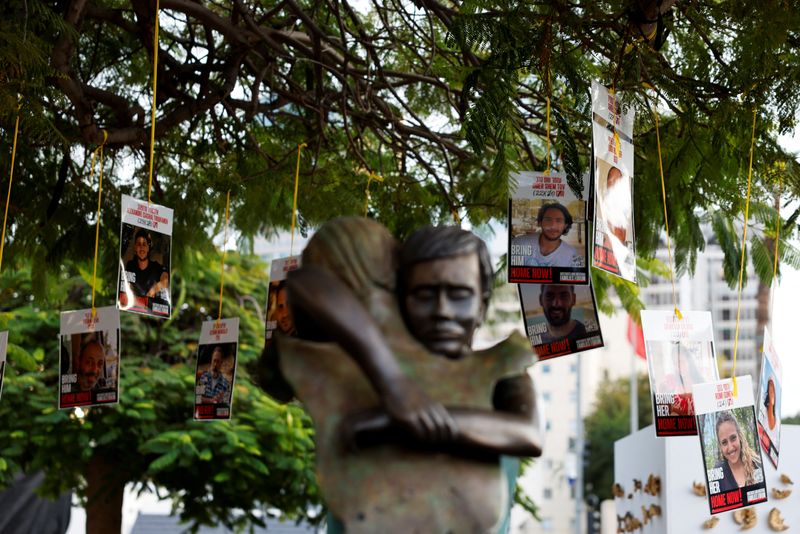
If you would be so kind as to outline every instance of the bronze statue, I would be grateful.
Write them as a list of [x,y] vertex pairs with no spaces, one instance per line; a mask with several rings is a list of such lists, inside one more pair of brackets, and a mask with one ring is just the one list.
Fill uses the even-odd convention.
[[281,371],[310,412],[315,424],[319,482],[331,513],[351,532],[485,532],[497,529],[511,497],[499,464],[500,455],[537,456],[542,452],[535,424],[533,384],[524,369],[535,361],[527,341],[518,334],[485,351],[471,351],[472,334],[483,319],[491,292],[491,265],[484,243],[474,235],[458,228],[426,227],[413,234],[401,249],[383,226],[366,218],[341,218],[324,224],[303,251],[303,267],[288,276],[288,292],[298,338],[278,337]]

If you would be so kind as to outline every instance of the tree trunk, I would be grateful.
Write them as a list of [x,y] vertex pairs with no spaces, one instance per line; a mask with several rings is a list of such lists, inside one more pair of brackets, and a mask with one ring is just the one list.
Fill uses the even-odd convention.
[[86,534],[108,534],[121,532],[122,509],[125,480],[119,473],[119,465],[107,456],[96,452],[90,460],[86,472],[87,485]]

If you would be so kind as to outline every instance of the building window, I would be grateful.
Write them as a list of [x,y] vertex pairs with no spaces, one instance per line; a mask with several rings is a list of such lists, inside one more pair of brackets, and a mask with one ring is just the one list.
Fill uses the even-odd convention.
[[551,393],[549,392],[544,392],[542,396],[544,401],[547,402],[551,401]]
[[568,451],[571,452],[575,452],[576,448],[576,438],[571,436],[568,440]]
[[549,420],[546,421],[545,429],[546,431],[550,431],[552,427],[551,421]]
[[541,527],[543,531],[545,531],[549,532],[553,530],[553,522],[551,518],[543,518],[541,521]]
[[551,488],[544,488],[543,493],[544,500],[545,499],[552,499],[553,493]]
[[569,396],[569,400],[572,402],[576,402],[577,400],[577,390],[574,390],[570,392]]
[[730,320],[731,316],[730,310],[728,309],[723,309],[722,312],[722,320]]
[[723,336],[723,340],[727,341],[732,339],[731,330],[726,328],[725,330],[724,328],[722,332]]

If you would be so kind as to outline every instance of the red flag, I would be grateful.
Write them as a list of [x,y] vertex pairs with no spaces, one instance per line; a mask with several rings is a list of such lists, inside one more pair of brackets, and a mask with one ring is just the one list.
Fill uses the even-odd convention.
[[646,354],[643,333],[641,325],[635,322],[629,315],[628,320],[627,337],[629,342],[634,348],[637,355],[643,359],[646,359]]

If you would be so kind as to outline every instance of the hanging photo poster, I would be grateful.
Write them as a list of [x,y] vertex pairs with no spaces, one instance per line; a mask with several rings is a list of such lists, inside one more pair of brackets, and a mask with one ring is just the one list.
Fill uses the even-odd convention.
[[697,427],[699,431],[706,476],[707,490],[711,515],[767,501],[767,489],[764,474],[764,466],[759,448],[753,397],[752,380],[749,375],[737,377],[737,397],[733,393],[733,384],[731,379],[695,385],[693,391],[697,413]]
[[112,306],[96,308],[96,314],[93,318],[91,309],[62,312],[60,319],[60,334],[59,338],[60,352],[59,409],[117,403],[119,398],[120,328],[119,310]]
[[8,331],[3,331],[5,332],[0,332],[0,398],[2,397],[3,385],[7,351]]
[[128,196],[122,194],[119,279],[117,307],[121,310],[157,317],[169,317],[171,313],[171,295],[170,291],[171,269],[171,240],[173,220],[173,213],[172,209]]
[[696,435],[694,400],[692,396],[692,385],[719,380],[714,349],[711,313],[706,311],[695,311],[683,312],[683,318],[678,320],[673,311],[655,310],[642,310],[641,317],[648,366],[656,432],[657,436]]
[[633,216],[633,133],[634,111],[632,106],[623,111],[618,95],[596,82],[592,82],[592,91],[595,203],[594,210],[594,235],[592,261],[593,266],[636,283],[635,246]]
[[768,330],[765,327],[764,334],[762,360],[757,409],[757,421],[759,441],[764,451],[774,466],[778,467],[780,440],[781,414],[781,401],[782,389],[781,385],[782,367]]
[[603,340],[600,328],[593,291],[590,285],[526,284],[519,284],[518,288],[522,309],[523,320],[526,334],[539,360],[575,353],[603,346]]
[[508,211],[509,243],[508,253],[509,263],[509,283],[589,284],[588,261],[588,227],[586,219],[586,201],[579,198],[568,185],[565,173],[522,172],[511,174],[511,180],[517,184],[511,191]]
[[301,263],[301,255],[272,259],[266,309],[265,340],[265,350],[270,351],[274,344],[276,330],[286,335],[294,335],[295,329],[292,316],[287,302],[286,280],[288,273],[300,267]]
[[196,373],[194,420],[227,420],[231,418],[232,395],[236,371],[239,325],[239,318],[220,319],[220,321],[204,321],[201,326]]

